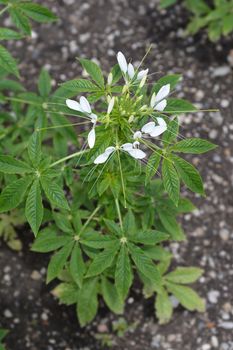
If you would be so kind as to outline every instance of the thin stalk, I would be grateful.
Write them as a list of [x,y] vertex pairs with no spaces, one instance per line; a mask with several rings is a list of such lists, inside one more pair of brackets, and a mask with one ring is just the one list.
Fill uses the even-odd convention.
[[73,158],[89,151],[90,150],[85,150],[81,151],[71,154],[70,155],[60,159],[55,162],[51,164],[50,163],[50,167],[53,167],[61,163]]
[[7,11],[10,6],[9,3],[7,6],[3,8],[0,12],[0,16],[6,11]]
[[116,198],[115,201],[116,208],[118,216],[121,229],[123,232],[123,225],[121,213],[119,203],[118,198]]
[[87,220],[81,229],[79,235],[81,235],[81,234],[85,229],[93,218],[94,218],[95,214],[99,211],[100,207],[101,206],[97,206],[96,208],[88,218]]

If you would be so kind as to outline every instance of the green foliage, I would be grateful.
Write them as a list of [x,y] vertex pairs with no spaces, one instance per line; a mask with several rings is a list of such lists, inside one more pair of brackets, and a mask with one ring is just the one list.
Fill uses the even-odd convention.
[[[215,41],[219,40],[222,35],[225,36],[230,34],[233,30],[233,4],[232,0],[215,0],[211,1],[203,0],[183,0],[185,6],[192,14],[190,22],[187,27],[187,33],[192,35],[197,33],[200,29],[204,28],[207,30],[208,36],[211,41]],[[161,0],[161,7],[165,8],[175,4],[178,0]]]
[[0,350],[5,350],[5,347],[3,343],[4,339],[7,335],[8,334],[8,330],[2,329],[0,329]]

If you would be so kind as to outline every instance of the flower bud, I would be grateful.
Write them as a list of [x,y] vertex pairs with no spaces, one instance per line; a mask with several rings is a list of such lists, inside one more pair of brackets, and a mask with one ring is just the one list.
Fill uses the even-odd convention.
[[107,82],[109,86],[112,84],[113,78],[113,74],[110,72],[107,79]]

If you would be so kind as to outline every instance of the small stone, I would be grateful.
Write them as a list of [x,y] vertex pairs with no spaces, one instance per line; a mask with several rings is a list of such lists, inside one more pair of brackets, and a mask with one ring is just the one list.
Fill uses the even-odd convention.
[[98,325],[97,328],[98,332],[101,333],[107,333],[109,331],[107,325],[102,323]]
[[228,66],[222,66],[220,67],[219,67],[215,69],[214,69],[213,73],[213,77],[222,77],[227,75],[231,73],[231,68]]
[[212,291],[208,292],[208,294],[207,294],[209,302],[215,304],[218,302],[218,299],[220,295],[220,292],[216,290],[210,290]]
[[172,304],[173,308],[174,308],[178,307],[179,303],[178,298],[177,300],[174,296],[170,296],[169,298]]
[[209,344],[203,344],[201,349],[204,350],[210,350],[211,349],[211,345]]
[[48,316],[47,313],[43,312],[41,315],[41,319],[44,321],[47,321],[48,320]]
[[7,308],[4,312],[4,316],[7,318],[12,318],[13,316],[12,312],[8,309]]
[[222,125],[223,121],[223,118],[220,112],[217,112],[211,115],[211,116],[214,124],[218,126]]
[[41,274],[36,270],[34,270],[31,275],[31,278],[34,280],[40,280],[41,278]]
[[220,230],[219,234],[221,238],[223,241],[227,241],[229,238],[230,233],[229,232],[227,229],[224,228]]
[[223,99],[220,103],[221,107],[224,108],[228,108],[230,104],[230,101],[226,99]]
[[223,328],[228,330],[233,329],[233,322],[220,322],[219,325],[219,327]]
[[211,343],[213,347],[218,348],[219,346],[218,338],[216,336],[212,336],[211,339]]
[[217,130],[213,129],[209,132],[209,137],[212,139],[216,139],[216,138],[218,134]]

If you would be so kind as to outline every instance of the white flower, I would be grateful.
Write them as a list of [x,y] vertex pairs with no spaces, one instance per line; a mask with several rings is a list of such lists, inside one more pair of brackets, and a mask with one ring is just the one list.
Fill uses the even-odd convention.
[[92,113],[91,107],[87,99],[83,96],[80,98],[80,102],[75,101],[70,99],[67,99],[66,102],[67,107],[71,109],[76,111],[81,112],[87,115],[90,119],[93,124],[93,126],[91,130],[88,135],[88,144],[90,148],[93,148],[95,144],[95,138],[96,140],[95,133],[95,128],[97,121],[98,118],[96,114]]
[[[132,143],[126,143],[120,146],[118,149],[121,151],[127,152],[129,155],[136,159],[142,159],[146,157],[146,155],[143,151],[136,147],[140,144],[137,142]],[[105,153],[100,154],[94,161],[95,164],[100,164],[105,163],[111,154],[117,150],[117,147],[109,146],[111,147],[106,148],[104,152]]]
[[167,130],[167,125],[163,118],[158,117],[157,119],[158,125],[155,124],[155,122],[150,122],[144,125],[141,130],[144,133],[148,134],[152,137],[155,137],[160,135]]
[[151,98],[150,104],[153,109],[158,111],[162,111],[166,108],[167,104],[167,100],[165,98],[169,95],[170,91],[170,84],[167,84],[160,88],[160,89],[156,95],[154,92]]
[[[117,56],[117,60],[120,68],[122,72],[130,78],[131,81],[135,76],[135,69],[132,63],[130,63],[128,64],[126,59],[123,53],[122,52],[118,52]],[[146,69],[138,72],[136,79],[137,80],[141,81],[144,77],[145,81],[149,70],[150,69]],[[125,76],[127,82],[127,76],[126,77]]]
[[109,101],[107,112],[107,114],[110,114],[112,112],[114,105],[115,101],[115,97],[112,97]]

